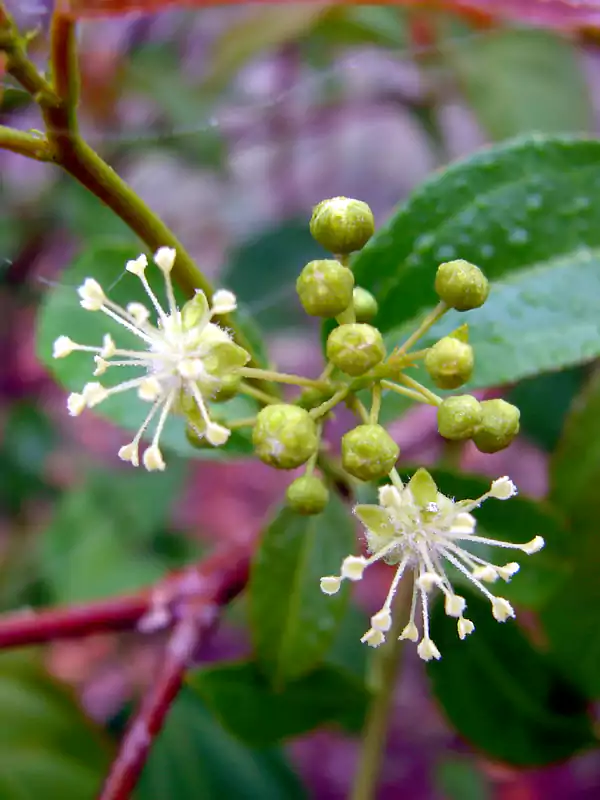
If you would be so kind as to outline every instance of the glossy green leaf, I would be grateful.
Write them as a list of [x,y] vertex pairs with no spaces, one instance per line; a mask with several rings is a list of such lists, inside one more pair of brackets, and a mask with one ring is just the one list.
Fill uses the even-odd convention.
[[39,568],[57,601],[63,603],[83,601],[109,596],[121,592],[133,591],[154,582],[164,574],[166,565],[154,550],[152,536],[165,525],[171,504],[175,501],[183,476],[182,470],[174,466],[164,474],[128,473],[116,477],[114,472],[92,474],[82,486],[78,486],[63,495],[51,523],[40,538]]
[[504,29],[464,37],[444,50],[448,64],[454,71],[472,109],[492,138],[499,140],[520,134],[533,132],[554,133],[568,132],[581,133],[591,129],[591,103],[577,48],[566,38],[548,31],[530,29],[514,30]]
[[355,547],[354,528],[350,512],[334,494],[323,514],[310,517],[299,516],[287,508],[282,509],[265,532],[254,558],[250,584],[250,612],[253,644],[260,664],[276,686],[304,675],[320,662],[334,640],[345,611],[348,595],[346,586],[335,596],[326,596],[319,589],[320,576],[339,573],[341,562]]
[[323,666],[280,689],[272,688],[257,665],[247,662],[222,664],[193,672],[188,679],[189,683],[200,695],[215,715],[229,731],[242,740],[255,746],[266,746],[309,731],[324,724],[337,722],[352,731],[360,730],[364,717],[368,696],[363,684],[347,672],[332,666]]
[[443,655],[441,660],[427,666],[433,692],[452,725],[474,746],[494,759],[518,766],[535,766],[548,764],[571,756],[595,743],[590,716],[586,712],[586,700],[555,666],[552,657],[534,649],[513,620],[501,625],[493,619],[488,602],[468,595],[468,615],[475,623],[475,632],[462,643],[458,638],[454,621],[446,617],[441,603],[436,603],[432,615],[432,637]]
[[76,702],[73,693],[48,676],[38,659],[29,652],[2,653],[0,660],[0,714],[2,721],[0,728],[0,797],[4,800],[35,800],[52,795],[63,800],[81,800],[94,797],[110,764],[112,754],[110,744],[92,722],[86,718]]
[[[90,354],[76,352],[66,358],[56,360],[52,358],[52,344],[58,336],[65,335],[82,344],[100,344],[105,333],[111,333],[118,346],[139,349],[139,340],[122,327],[99,312],[88,312],[80,307],[76,290],[86,277],[93,276],[103,287],[115,302],[125,305],[131,301],[148,302],[139,279],[124,270],[127,260],[137,257],[140,251],[136,246],[103,243],[90,246],[63,274],[61,284],[50,289],[43,304],[38,321],[38,355],[64,387],[71,391],[80,391],[84,384],[92,380],[93,363]],[[246,432],[234,431],[225,447],[195,449],[186,440],[184,419],[170,415],[161,438],[161,446],[167,454],[171,451],[188,458],[219,459],[252,452],[252,445]],[[97,413],[131,431],[136,431],[148,412],[147,404],[139,400],[134,392],[124,392],[110,398],[88,413]],[[252,416],[256,409],[255,403],[238,396],[231,401],[214,406],[213,417],[225,421],[234,417]],[[116,376],[109,371],[106,376],[105,385],[109,386],[111,380],[118,382],[140,374],[136,368],[125,367],[114,370]],[[164,297],[162,278],[157,270],[149,269],[149,280],[160,298]],[[123,444],[128,441],[124,435]]]
[[600,176],[597,169],[600,141],[563,137],[534,136],[484,151],[433,176],[392,216],[355,259],[356,283],[376,293],[381,307],[376,323],[387,333],[389,347],[407,337],[428,309],[435,305],[434,278],[439,262],[461,257],[480,265],[493,282],[490,298],[482,308],[464,313],[450,312],[425,340],[425,344],[467,322],[476,357],[476,367],[471,387],[499,384],[593,359],[600,353],[596,298],[600,292]]
[[[473,512],[477,522],[477,534],[504,541],[524,543],[539,535],[544,537],[546,544],[543,550],[531,556],[490,546],[469,545],[472,552],[500,565],[513,560],[521,563],[521,570],[514,576],[509,584],[497,584],[495,588],[503,596],[524,607],[538,609],[546,603],[570,574],[571,565],[568,559],[570,532],[560,514],[546,504],[534,501],[521,494],[506,501],[490,498]],[[459,474],[441,470],[430,470],[440,490],[445,494],[458,500],[477,497],[489,490],[490,482],[477,476]],[[462,575],[458,574],[452,578],[458,584],[468,585]]]
[[542,620],[546,634],[561,665],[593,697],[600,698],[600,581],[600,540],[598,536],[598,522],[600,510],[599,484],[600,480],[600,375],[597,375],[576,401],[566,423],[563,435],[552,463],[551,478],[552,482],[551,497],[570,517],[572,528],[569,546],[573,569],[572,575],[542,610]]
[[207,710],[196,692],[184,686],[169,713],[166,724],[153,745],[149,759],[141,776],[136,795],[136,800],[219,800],[225,797],[247,800],[266,797],[270,800],[300,800],[305,797],[305,793],[281,752],[275,748],[248,748],[231,736]]

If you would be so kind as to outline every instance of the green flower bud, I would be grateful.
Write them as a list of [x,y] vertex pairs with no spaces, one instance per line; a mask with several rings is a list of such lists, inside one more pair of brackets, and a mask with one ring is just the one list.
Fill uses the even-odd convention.
[[384,359],[386,354],[385,347],[381,333],[371,325],[360,323],[341,324],[330,333],[327,341],[326,352],[328,359],[337,367],[345,373],[354,377],[362,375],[378,364]]
[[363,481],[375,480],[386,476],[394,466],[400,454],[400,449],[384,428],[376,424],[363,424],[346,433],[341,439],[342,457],[342,465],[349,474]]
[[480,427],[473,437],[477,449],[484,453],[494,453],[508,447],[519,432],[520,411],[517,407],[501,399],[494,399],[481,402],[482,416]]
[[459,311],[465,311],[479,307],[485,302],[489,294],[489,283],[482,271],[476,265],[461,259],[443,263],[438,268],[435,280],[435,290],[440,298],[450,307]]
[[408,483],[409,488],[416,504],[422,509],[426,509],[432,503],[437,502],[438,492],[436,484],[429,472],[423,468],[419,468],[414,474]]
[[302,476],[291,483],[287,489],[286,494],[287,503],[293,510],[300,514],[307,515],[315,515],[321,513],[325,508],[329,499],[329,492],[323,481],[314,476]]
[[468,344],[452,336],[446,336],[441,339],[428,350],[425,359],[425,366],[434,383],[441,389],[456,389],[471,378],[474,365],[474,357],[472,347]]
[[266,407],[259,412],[253,431],[253,444],[257,455],[263,462],[280,469],[293,469],[305,463],[318,448],[317,426],[307,411],[294,405],[282,404],[275,404]]
[[241,382],[241,376],[235,373],[231,373],[226,375],[222,378],[218,389],[211,398],[211,402],[219,403],[228,401],[238,394]]
[[447,397],[439,407],[437,413],[437,421],[439,434],[449,440],[464,440],[472,438],[482,422],[483,414],[481,405],[477,399],[470,395]]
[[330,252],[341,255],[348,254],[361,249],[374,233],[375,225],[372,212],[368,205],[364,202],[344,197],[337,197],[320,202],[314,207],[310,224],[310,231],[315,240]]
[[335,317],[343,312],[351,304],[354,279],[352,271],[333,259],[312,261],[305,266],[296,282],[296,289],[300,300],[307,314],[326,318]]
[[353,291],[353,304],[355,313],[356,321],[360,323],[370,322],[374,318],[378,312],[378,304],[376,298],[368,291],[361,287],[355,287]]

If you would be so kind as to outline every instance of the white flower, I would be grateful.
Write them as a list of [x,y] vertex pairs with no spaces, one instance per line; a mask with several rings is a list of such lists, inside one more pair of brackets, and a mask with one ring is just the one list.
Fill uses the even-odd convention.
[[[417,650],[423,660],[439,659],[442,655],[430,637],[429,593],[438,588],[443,593],[445,614],[457,620],[458,634],[461,640],[474,631],[474,623],[465,617],[466,600],[455,592],[446,571],[446,562],[462,573],[490,602],[494,618],[502,623],[515,614],[511,604],[504,598],[493,595],[482,582],[508,581],[519,569],[519,564],[511,561],[503,566],[496,566],[469,552],[461,543],[476,543],[516,550],[530,555],[538,551],[545,545],[541,535],[522,545],[474,535],[476,521],[471,512],[491,496],[503,500],[516,495],[516,486],[506,477],[493,482],[489,491],[477,499],[456,502],[441,494],[427,471],[420,468],[406,486],[385,485],[379,492],[379,505],[360,505],[355,508],[355,514],[365,526],[369,558],[349,556],[343,560],[340,576],[328,576],[321,579],[321,589],[328,595],[338,591],[343,579],[359,581],[368,565],[381,560],[397,567],[384,605],[371,619],[371,627],[360,640],[375,648],[383,642],[392,622],[391,613],[392,602],[403,574],[410,569],[414,574],[414,584],[409,621],[398,638],[420,641]],[[419,603],[421,608],[422,637],[419,632],[416,613]]]
[[153,405],[132,441],[119,449],[119,457],[135,466],[139,465],[139,448],[140,440],[154,418],[159,417],[151,444],[145,452],[142,460],[146,470],[165,470],[165,463],[159,444],[163,428],[170,413],[185,413],[188,423],[199,437],[205,436],[213,447],[225,444],[231,432],[210,418],[207,401],[218,392],[225,378],[248,362],[249,356],[245,350],[233,343],[231,335],[212,320],[214,316],[232,312],[236,306],[235,296],[225,289],[217,292],[211,307],[201,290],[179,310],[176,304],[170,274],[176,259],[176,250],[162,246],[155,254],[154,260],[164,277],[168,308],[163,308],[146,279],[147,259],[144,254],[126,264],[126,270],[139,278],[156,314],[156,325],[150,323],[151,311],[140,302],[131,302],[124,308],[110,300],[96,279],[87,278],[78,290],[81,307],[92,312],[100,311],[140,340],[140,349],[119,349],[109,333],[105,335],[101,346],[78,345],[67,336],[59,336],[54,343],[53,356],[62,359],[77,350],[93,354],[95,376],[101,376],[113,367],[137,367],[142,371],[139,377],[106,387],[97,382],[88,383],[80,393],[72,393],[67,400],[68,412],[74,417],[118,393],[135,390],[139,399]]

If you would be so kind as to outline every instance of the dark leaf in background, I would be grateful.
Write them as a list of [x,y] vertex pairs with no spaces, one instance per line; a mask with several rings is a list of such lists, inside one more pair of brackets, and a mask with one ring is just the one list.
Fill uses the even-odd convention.
[[108,739],[83,713],[76,702],[73,693],[48,676],[37,657],[30,652],[13,652],[0,655],[0,776],[0,797],[4,800],[38,800],[43,797],[55,797],[64,800],[86,800],[95,796],[112,758],[111,746]]
[[433,692],[450,722],[469,743],[490,757],[517,766],[539,766],[567,758],[595,743],[591,720],[586,711],[586,699],[556,667],[551,657],[534,649],[512,619],[501,625],[494,619],[488,602],[467,594],[467,616],[475,622],[475,632],[462,643],[458,638],[455,621],[445,616],[442,602],[435,603],[432,616],[432,637],[443,655],[441,661],[430,664],[427,670]]
[[579,62],[576,46],[570,41],[546,30],[497,30],[459,37],[458,41],[442,47],[442,53],[447,56],[447,65],[453,69],[469,103],[482,125],[493,139],[500,140],[527,133],[538,132],[551,134],[568,132],[579,133],[590,131],[592,122],[591,102],[585,78]]
[[352,675],[333,666],[325,665],[280,689],[271,687],[256,664],[250,662],[228,663],[195,671],[189,678],[189,684],[203,699],[215,715],[230,732],[243,741],[254,746],[266,746],[309,731],[328,723],[337,723],[354,732],[359,731],[363,723],[368,697],[364,684]]
[[172,464],[164,474],[124,473],[118,477],[113,473],[93,472],[83,484],[65,493],[57,507],[52,524],[42,533],[39,544],[39,570],[52,591],[55,601],[61,603],[85,601],[136,590],[152,583],[163,576],[170,563],[156,551],[154,537],[164,530],[171,505],[175,501],[184,474],[183,465]]
[[600,518],[600,375],[596,375],[574,403],[552,462],[551,477],[551,498],[570,517],[572,528],[569,544],[570,557],[574,565],[572,576],[561,586],[560,590],[542,610],[542,621],[553,650],[565,670],[593,697],[600,698],[600,531],[598,522]]
[[170,712],[165,726],[153,746],[136,792],[136,800],[218,800],[222,798],[235,798],[241,800],[254,800],[261,798],[272,800],[303,800],[305,793],[281,752],[275,748],[249,748],[231,736],[211,714],[193,689],[184,686]]
[[306,326],[307,318],[295,291],[295,282],[304,265],[313,259],[329,257],[310,236],[307,219],[288,221],[262,233],[244,243],[230,254],[227,268],[222,278],[222,285],[233,291],[246,306],[258,324],[266,330],[288,327]]
[[574,399],[582,388],[586,377],[587,370],[581,366],[534,377],[521,381],[506,394],[505,399],[517,406],[520,411],[520,432],[546,452],[552,452],[558,443],[566,416]]
[[250,616],[253,643],[258,661],[274,686],[278,687],[307,673],[320,662],[331,646],[344,616],[349,595],[346,587],[335,596],[326,596],[320,590],[320,578],[325,575],[338,574],[343,558],[355,550],[355,534],[351,513],[334,494],[324,512],[320,515],[303,517],[284,507],[264,533],[254,559],[249,590]]
[[440,761],[436,768],[436,783],[442,796],[447,800],[492,800],[493,795],[490,787],[483,776],[472,762],[466,758],[455,757],[449,756]]

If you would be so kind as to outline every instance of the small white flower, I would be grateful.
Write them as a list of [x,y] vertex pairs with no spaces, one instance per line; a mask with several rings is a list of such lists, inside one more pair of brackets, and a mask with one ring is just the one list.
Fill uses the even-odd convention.
[[[507,582],[520,568],[516,561],[497,566],[470,552],[463,544],[476,543],[521,551],[527,554],[535,553],[543,547],[544,541],[539,535],[526,544],[517,544],[474,535],[476,520],[470,513],[490,497],[504,500],[516,495],[516,487],[507,477],[494,481],[488,493],[476,499],[456,502],[440,494],[427,470],[418,470],[406,486],[384,486],[379,491],[379,505],[359,505],[353,510],[366,528],[366,538],[370,557],[348,556],[343,560],[340,576],[329,576],[321,580],[321,590],[328,594],[337,592],[343,579],[360,580],[366,567],[380,560],[397,567],[384,605],[371,619],[371,627],[361,640],[372,646],[380,646],[392,624],[391,612],[392,602],[403,573],[409,569],[415,578],[409,620],[399,638],[419,642],[417,650],[422,660],[438,659],[442,656],[430,636],[430,593],[437,589],[443,593],[445,614],[457,619],[458,636],[463,639],[475,630],[473,622],[463,616],[467,604],[465,598],[455,593],[444,564],[449,564],[463,574],[490,602],[494,618],[502,623],[516,614],[507,599],[492,594],[482,582],[492,583],[501,578]],[[416,615],[418,604],[421,612],[422,630],[420,634]]]
[[348,556],[343,560],[341,572],[341,577],[356,581],[361,579],[368,560],[362,557]]
[[142,401],[153,404],[132,441],[119,449],[119,457],[135,466],[139,465],[139,447],[142,436],[156,417],[157,422],[153,439],[142,459],[145,468],[151,471],[166,469],[159,443],[169,413],[185,413],[188,422],[198,436],[205,436],[212,446],[221,446],[229,439],[230,430],[210,419],[208,402],[220,389],[225,378],[246,364],[249,359],[248,353],[232,341],[231,335],[211,320],[215,315],[227,313],[235,308],[235,296],[229,291],[216,292],[212,307],[201,290],[180,310],[176,304],[170,274],[177,255],[172,248],[162,247],[155,253],[154,260],[163,275],[168,306],[164,309],[146,279],[148,260],[143,254],[127,263],[126,270],[139,278],[157,317],[155,325],[150,322],[150,311],[141,303],[131,302],[124,308],[110,300],[98,282],[88,277],[78,289],[81,307],[90,311],[100,311],[140,340],[140,349],[119,349],[109,333],[104,335],[102,346],[79,345],[66,336],[59,336],[53,345],[53,357],[62,358],[75,351],[93,353],[94,377],[103,375],[114,367],[138,367],[141,371],[140,376],[111,386],[105,386],[97,382],[88,383],[80,393],[72,393],[67,400],[69,415],[76,416],[118,393],[134,390]]
[[458,621],[457,626],[458,634],[460,639],[463,640],[475,630],[474,622],[466,618],[462,617]]
[[66,357],[71,354],[76,347],[76,345],[68,336],[59,336],[55,341],[53,347],[53,358],[57,359]]
[[511,498],[517,494],[517,488],[513,482],[506,476],[493,480],[489,494],[489,495],[497,499],[504,500]]
[[326,576],[320,579],[320,587],[322,592],[329,595],[336,594],[339,590],[341,586],[341,578],[336,576]]
[[218,290],[213,296],[212,305],[213,313],[218,315],[231,313],[233,311],[237,308],[237,303],[235,295],[231,292],[227,290]]
[[385,640],[385,635],[379,630],[371,628],[364,635],[361,639],[361,642],[375,648],[382,644]]

